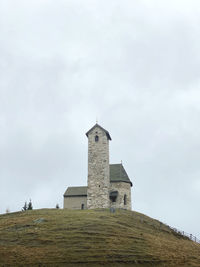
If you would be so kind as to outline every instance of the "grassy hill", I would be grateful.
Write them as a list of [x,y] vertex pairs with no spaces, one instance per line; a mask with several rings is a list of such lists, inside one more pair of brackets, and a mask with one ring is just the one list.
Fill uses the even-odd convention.
[[76,211],[48,209],[30,211],[6,214],[0,216],[0,266],[106,266],[167,266],[200,266],[200,245],[189,240],[172,231],[169,227],[140,213],[120,210],[113,214],[106,210],[84,210]]

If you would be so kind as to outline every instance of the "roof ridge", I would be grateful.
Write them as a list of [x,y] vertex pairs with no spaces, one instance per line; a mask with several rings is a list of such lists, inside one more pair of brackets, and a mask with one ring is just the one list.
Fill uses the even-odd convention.
[[97,123],[87,132],[86,131],[86,135],[88,138],[88,134],[96,127],[98,127],[103,130],[106,134],[108,139],[111,140],[112,140],[110,135],[109,132]]

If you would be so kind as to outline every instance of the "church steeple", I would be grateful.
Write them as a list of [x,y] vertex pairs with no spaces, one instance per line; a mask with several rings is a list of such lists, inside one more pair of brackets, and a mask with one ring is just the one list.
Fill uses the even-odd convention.
[[93,131],[94,129],[94,128],[98,127],[99,128],[106,133],[108,139],[111,140],[112,140],[108,131],[106,130],[97,123],[86,133],[87,138],[89,134],[89,133]]
[[110,180],[109,157],[109,142],[111,139],[109,132],[99,125],[95,124],[86,134],[88,138],[88,187],[87,206],[89,209],[98,208],[109,208],[109,198]]

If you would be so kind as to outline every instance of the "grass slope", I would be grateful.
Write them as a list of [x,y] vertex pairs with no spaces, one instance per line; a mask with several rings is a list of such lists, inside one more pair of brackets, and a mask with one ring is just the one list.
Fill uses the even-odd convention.
[[119,210],[112,214],[107,210],[82,210],[77,211],[48,209],[30,211],[6,214],[0,216],[0,266],[106,266],[186,266],[200,266],[200,245],[178,235],[165,225],[142,214],[136,212]]

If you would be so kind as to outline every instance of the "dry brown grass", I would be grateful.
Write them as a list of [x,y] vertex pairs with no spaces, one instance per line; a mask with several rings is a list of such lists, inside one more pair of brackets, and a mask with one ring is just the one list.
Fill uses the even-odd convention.
[[107,210],[89,210],[77,211],[49,209],[22,212],[0,215],[0,266],[7,266],[103,266],[179,266],[193,266],[195,267],[200,266],[200,245],[195,243],[176,234],[168,227],[159,222],[139,213],[127,211],[119,210],[112,214]]

